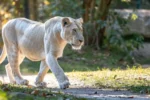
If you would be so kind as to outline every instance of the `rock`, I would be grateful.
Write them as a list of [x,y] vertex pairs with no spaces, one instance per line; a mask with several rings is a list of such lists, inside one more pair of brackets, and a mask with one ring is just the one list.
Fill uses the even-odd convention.
[[[134,33],[140,34],[146,38],[148,38],[146,39],[150,38],[150,10],[137,10],[135,11],[128,9],[121,10],[117,9],[114,11],[117,12],[122,18],[126,19],[130,18],[132,13],[136,14],[138,16],[136,20],[131,20],[131,21],[127,23],[127,27],[129,28],[129,32],[127,33],[128,32],[123,32],[124,35],[126,35]],[[132,54],[134,57],[143,58],[150,58],[150,43],[144,43],[142,48],[141,46],[139,49],[135,49],[132,53]],[[125,30],[121,30],[121,29],[118,23],[117,23],[113,25],[116,27],[114,29],[116,30],[123,31]],[[108,29],[109,31],[109,26]]]
[[150,58],[150,43],[144,43],[142,48],[141,46],[139,49],[135,49],[132,53],[132,54],[134,57],[143,58]]
[[132,13],[134,13],[139,17],[135,20],[133,20],[127,24],[127,28],[128,27],[130,32],[128,33],[123,33],[126,34],[136,33],[141,34],[145,37],[150,38],[150,10],[138,10],[134,12],[132,12],[134,11],[129,9],[126,9],[122,10],[115,10],[115,12],[116,12],[124,18],[126,19],[130,17],[128,16],[131,16]]

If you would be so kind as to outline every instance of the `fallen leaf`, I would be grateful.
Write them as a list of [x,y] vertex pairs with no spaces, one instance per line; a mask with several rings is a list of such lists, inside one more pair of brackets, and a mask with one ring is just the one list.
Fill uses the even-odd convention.
[[46,97],[46,93],[43,92],[42,95],[44,97]]
[[31,92],[32,95],[36,95],[40,92],[37,90],[35,90]]

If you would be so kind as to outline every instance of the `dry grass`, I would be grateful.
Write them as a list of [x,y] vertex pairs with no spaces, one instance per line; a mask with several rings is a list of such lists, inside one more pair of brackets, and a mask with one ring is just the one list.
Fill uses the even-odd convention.
[[135,92],[140,92],[150,93],[150,68],[145,69],[141,68],[142,67],[136,68],[135,66],[131,68],[127,68],[126,70],[122,70],[118,69],[114,70],[105,69],[97,71],[81,72],[72,72],[68,73],[68,76],[77,79],[82,80],[80,81],[84,82],[85,86],[100,88],[110,88],[118,90],[119,89],[126,89],[131,90]]

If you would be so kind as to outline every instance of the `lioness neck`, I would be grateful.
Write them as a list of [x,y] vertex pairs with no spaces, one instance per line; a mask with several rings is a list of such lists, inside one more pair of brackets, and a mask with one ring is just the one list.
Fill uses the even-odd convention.
[[62,56],[63,55],[63,51],[67,43],[66,41],[62,39],[60,34],[62,29],[61,24],[62,17],[55,17],[45,22],[45,33],[46,31],[44,38],[49,41],[49,43],[47,47],[45,47],[46,51],[45,52],[47,53],[51,52],[56,58],[57,56],[57,58]]

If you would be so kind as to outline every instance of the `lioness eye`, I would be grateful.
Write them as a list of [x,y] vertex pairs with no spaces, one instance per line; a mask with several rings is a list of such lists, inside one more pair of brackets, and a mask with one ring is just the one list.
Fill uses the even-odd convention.
[[73,29],[74,32],[76,32],[76,29]]

